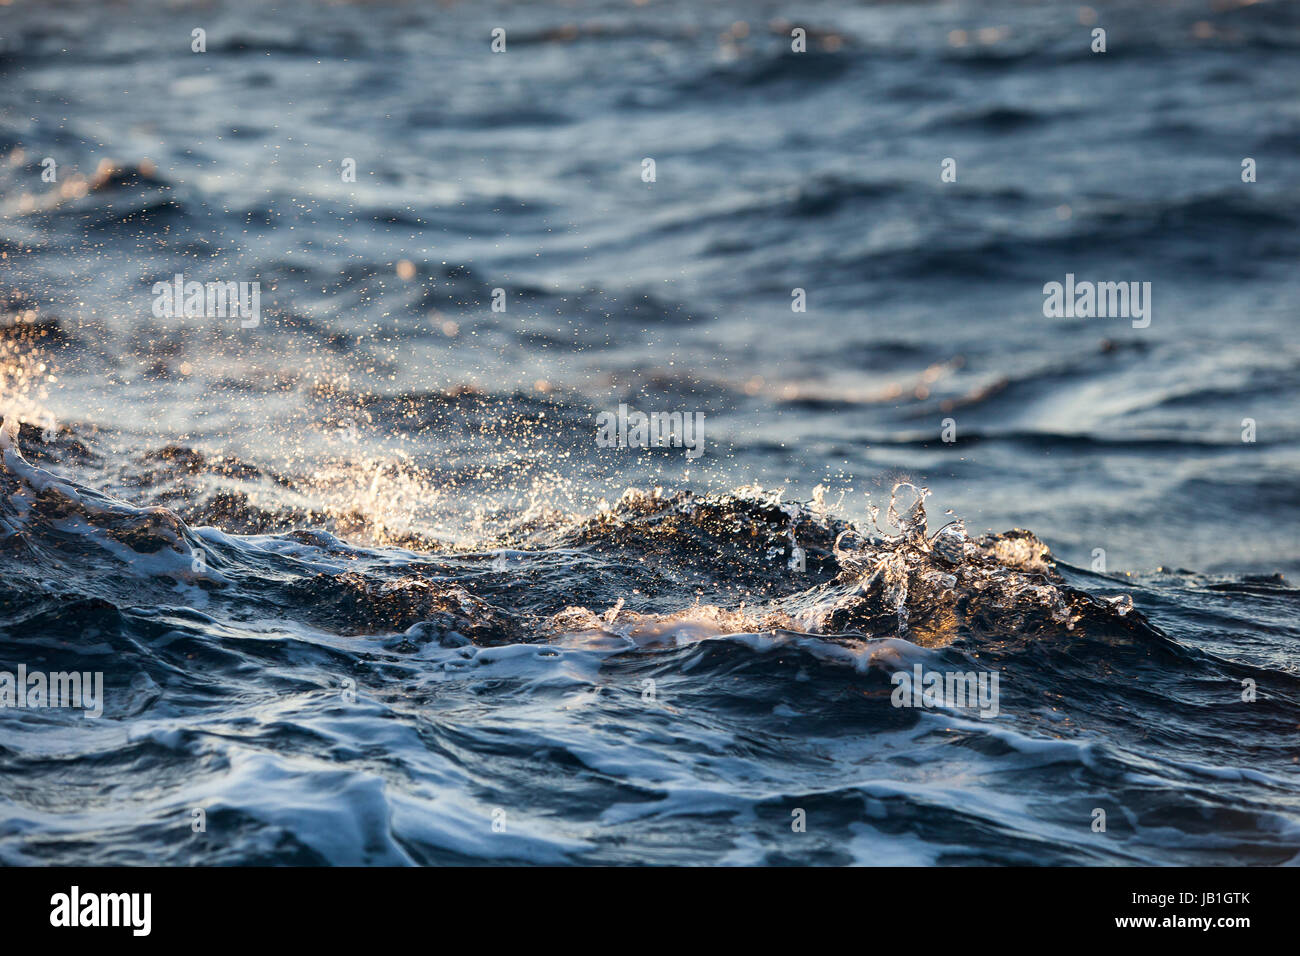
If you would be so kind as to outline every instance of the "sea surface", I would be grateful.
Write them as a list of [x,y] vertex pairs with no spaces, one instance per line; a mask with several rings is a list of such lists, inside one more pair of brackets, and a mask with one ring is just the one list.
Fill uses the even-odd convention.
[[[73,708],[0,706],[0,864],[1297,864],[1300,856],[1300,314],[1300,3],[1266,0],[1076,3],[979,2],[167,3],[10,2],[0,7],[0,671],[103,675],[102,716]],[[1045,284],[1150,282],[1146,318],[1045,316]],[[702,416],[702,447],[609,447],[597,422],[619,410]],[[165,315],[155,288],[185,281],[259,283],[259,315]],[[995,708],[947,697],[901,707],[897,673],[997,677]]]

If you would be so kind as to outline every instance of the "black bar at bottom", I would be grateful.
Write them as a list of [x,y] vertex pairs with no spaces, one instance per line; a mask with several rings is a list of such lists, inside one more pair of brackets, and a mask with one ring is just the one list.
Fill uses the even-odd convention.
[[0,868],[0,912],[7,946],[34,939],[199,941],[206,945],[265,943],[345,945],[350,941],[374,946],[376,934],[450,946],[449,932],[498,944],[503,937],[561,942],[569,932],[612,944],[639,936],[683,943],[689,925],[701,925],[710,936],[724,932],[731,943],[752,935],[762,938],[779,922],[784,932],[813,944],[834,925],[864,941],[922,939],[937,931],[990,931],[999,942],[1048,938],[1073,941],[1099,938],[1186,941],[1193,936],[1229,945],[1262,928],[1277,933],[1290,924],[1299,875],[1296,869],[1161,868],[1105,869],[954,868],[792,869],[637,869],[471,868],[446,869]]

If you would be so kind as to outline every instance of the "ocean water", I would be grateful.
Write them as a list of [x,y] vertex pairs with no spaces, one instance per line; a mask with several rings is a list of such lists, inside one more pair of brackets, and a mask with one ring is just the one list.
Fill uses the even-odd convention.
[[[8,864],[1286,864],[1300,860],[1300,415],[1300,65],[1300,6],[1292,2],[1046,3],[327,3],[13,3],[0,8],[0,862]],[[4,706],[4,673],[102,673],[101,716],[74,707]],[[259,315],[165,315],[156,283],[258,282]],[[1047,317],[1045,284],[1138,282],[1145,315]],[[608,447],[600,418],[620,408],[702,422],[694,447]],[[900,695],[897,674],[973,674],[992,699],[931,701]]]

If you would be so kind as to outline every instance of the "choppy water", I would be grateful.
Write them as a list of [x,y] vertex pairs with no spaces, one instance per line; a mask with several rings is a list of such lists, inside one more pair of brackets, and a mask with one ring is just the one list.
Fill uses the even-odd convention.
[[[1287,579],[1300,570],[1300,349],[1293,335],[1300,289],[1300,7],[1293,3],[799,5],[810,51],[790,51],[790,10],[776,3],[92,5],[18,2],[0,9],[0,458],[0,671],[102,671],[104,716],[54,709],[0,709],[0,862],[215,863],[1288,863],[1300,855],[1300,600]],[[705,454],[598,447],[596,416],[618,408],[704,414]],[[1044,283],[1078,279],[1151,282],[1151,320],[1043,317]],[[998,710],[892,707],[892,674],[916,668],[999,676]],[[154,315],[154,282],[260,281],[261,321]],[[1089,52],[1093,27],[1107,28],[1107,53]]]

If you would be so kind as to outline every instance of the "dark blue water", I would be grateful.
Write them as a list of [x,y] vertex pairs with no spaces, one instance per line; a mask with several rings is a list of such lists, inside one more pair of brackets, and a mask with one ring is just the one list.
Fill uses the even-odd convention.
[[[1300,349],[1294,334],[1300,290],[1300,6],[1294,3],[943,4],[733,3],[108,5],[16,2],[0,10],[0,671],[102,671],[105,711],[0,708],[0,861],[7,863],[1286,863],[1300,859],[1300,598],[1288,580],[1300,570]],[[703,416],[703,451],[599,445],[599,415],[619,408]],[[1146,317],[1045,317],[1044,285],[1078,281],[1150,283]],[[997,716],[960,706],[893,707],[894,673],[997,674]],[[260,282],[261,317],[157,315],[154,283]]]

